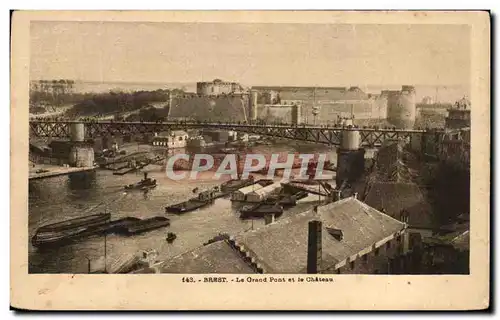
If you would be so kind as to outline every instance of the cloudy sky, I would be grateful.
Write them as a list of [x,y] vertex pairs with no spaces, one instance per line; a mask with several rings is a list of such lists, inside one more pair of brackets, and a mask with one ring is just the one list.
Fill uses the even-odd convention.
[[299,24],[148,23],[94,22],[31,22],[31,60],[30,67],[31,79],[56,79],[63,78],[87,81],[118,82],[156,82],[160,83],[208,81],[217,78],[240,82],[246,85],[301,85],[334,86],[361,85],[468,85],[470,76],[470,31],[468,26],[452,25],[345,25]]

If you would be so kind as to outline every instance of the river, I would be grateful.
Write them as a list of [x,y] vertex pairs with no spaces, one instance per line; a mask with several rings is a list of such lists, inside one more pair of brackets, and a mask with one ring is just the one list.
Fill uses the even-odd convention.
[[[172,221],[169,227],[129,237],[111,234],[105,237],[92,237],[73,244],[51,249],[38,249],[29,244],[29,273],[88,273],[88,261],[96,261],[102,258],[106,249],[106,261],[110,262],[124,254],[136,253],[141,250],[154,249],[158,251],[160,260],[164,260],[195,248],[222,232],[233,234],[260,227],[264,224],[263,220],[239,220],[238,209],[226,198],[218,199],[210,206],[180,216],[165,213],[165,206],[183,201],[193,196],[192,190],[197,187],[201,190],[222,183],[200,175],[197,180],[187,180],[175,181],[168,179],[162,167],[157,165],[150,165],[143,170],[158,181],[158,186],[146,196],[141,192],[137,191],[124,192],[124,185],[135,183],[143,177],[141,173],[117,176],[108,170],[99,170],[95,172],[56,177],[29,182],[29,240],[40,226],[88,214],[109,211],[114,219],[130,216],[142,218],[157,216],[166,216]],[[312,153],[312,151],[328,153],[330,159],[335,160],[335,152],[325,146],[288,145],[282,146],[260,146],[254,152],[266,153],[282,151]],[[312,204],[302,204],[285,212],[279,219],[310,208]],[[167,232],[177,233],[177,238],[171,245],[165,240]]]

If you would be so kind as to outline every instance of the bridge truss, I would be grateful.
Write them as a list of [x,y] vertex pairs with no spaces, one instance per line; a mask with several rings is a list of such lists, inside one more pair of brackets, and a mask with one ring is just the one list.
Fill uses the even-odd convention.
[[375,147],[389,140],[397,140],[404,139],[408,141],[417,139],[422,142],[427,148],[431,145],[438,145],[445,133],[445,130],[412,130],[344,127],[335,126],[287,125],[273,125],[226,123],[180,122],[118,122],[104,121],[84,122],[66,121],[62,122],[54,121],[45,121],[31,120],[30,125],[30,137],[41,137],[66,139],[70,138],[70,125],[77,123],[84,123],[86,139],[94,139],[99,137],[130,136],[148,134],[173,130],[205,129],[234,131],[257,135],[331,145],[340,145],[343,131],[355,130],[360,131],[361,145],[367,147]]

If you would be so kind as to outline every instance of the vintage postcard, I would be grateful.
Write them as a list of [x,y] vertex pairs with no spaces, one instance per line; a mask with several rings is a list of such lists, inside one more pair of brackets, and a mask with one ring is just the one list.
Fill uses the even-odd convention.
[[11,189],[11,305],[16,308],[36,310],[475,310],[489,307],[490,16],[488,12],[447,12],[223,11],[159,12],[69,11],[17,11],[12,20]]

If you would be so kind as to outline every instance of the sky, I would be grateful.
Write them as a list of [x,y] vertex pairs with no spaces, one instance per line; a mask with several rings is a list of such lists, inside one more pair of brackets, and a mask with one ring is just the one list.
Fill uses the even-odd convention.
[[111,82],[153,82],[160,83],[210,81],[216,78],[239,82],[245,85],[295,85],[300,86],[399,85],[406,84],[417,85],[470,86],[470,30],[468,25],[402,25],[277,24],[172,23],[104,22],[42,22],[31,23],[30,79],[34,80],[43,79],[70,79],[84,81]]

